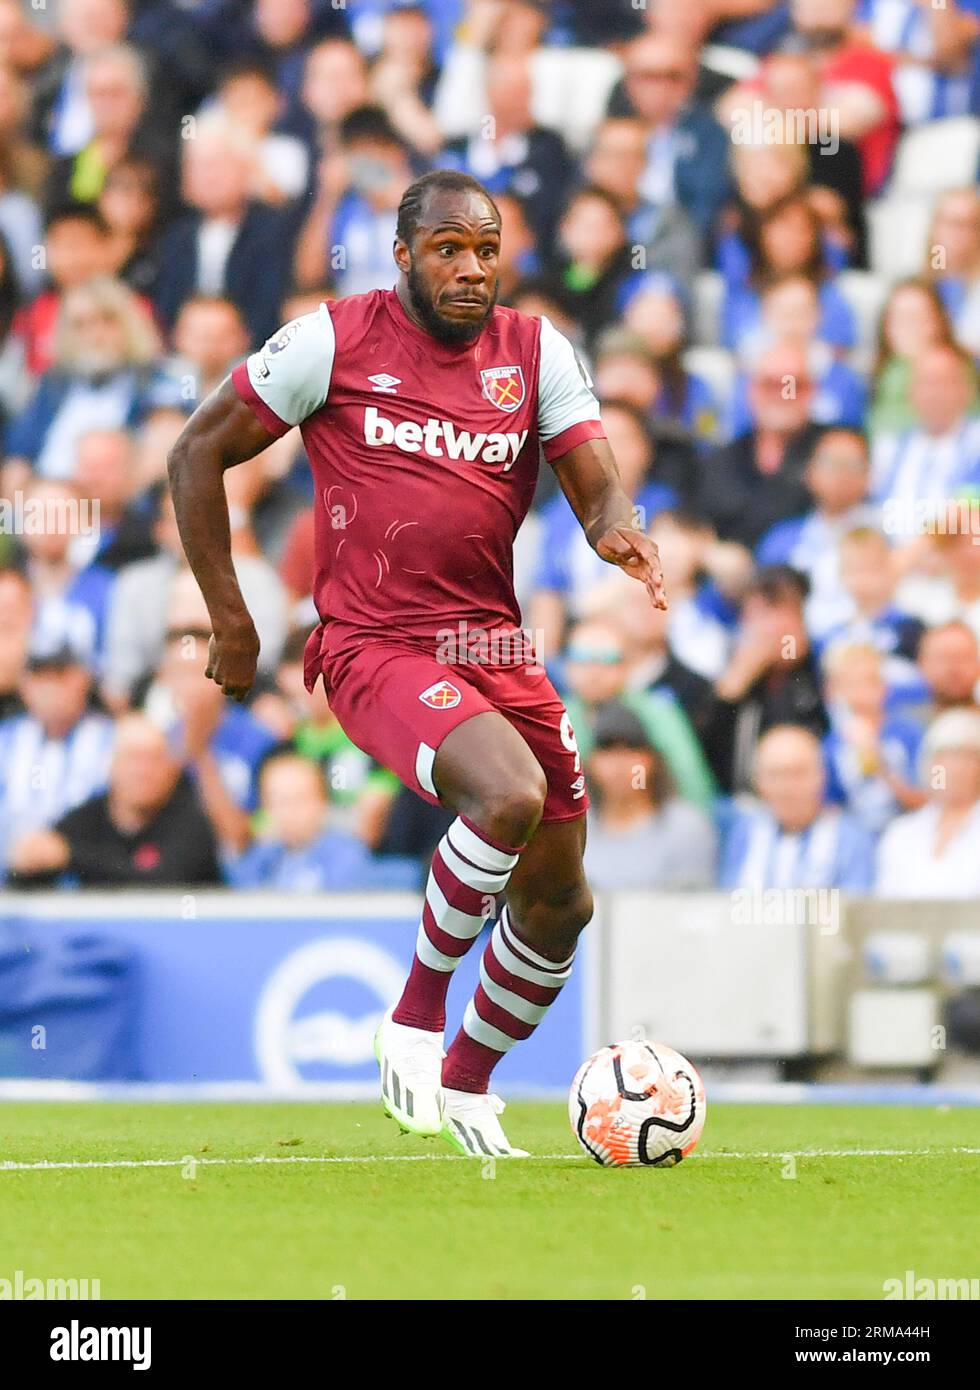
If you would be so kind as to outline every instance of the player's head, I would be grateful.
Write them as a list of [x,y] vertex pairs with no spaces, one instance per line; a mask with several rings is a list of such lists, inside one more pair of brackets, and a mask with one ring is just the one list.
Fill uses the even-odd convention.
[[407,188],[399,208],[394,252],[412,312],[426,331],[442,342],[465,344],[479,336],[496,302],[501,216],[490,194],[471,176],[455,171],[437,170],[423,176]]

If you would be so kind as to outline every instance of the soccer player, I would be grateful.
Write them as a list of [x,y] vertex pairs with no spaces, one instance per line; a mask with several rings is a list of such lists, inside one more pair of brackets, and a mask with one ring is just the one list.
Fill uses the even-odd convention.
[[[256,455],[293,426],[300,426],[315,480],[316,604],[321,620],[306,646],[307,688],[323,676],[333,711],[352,740],[424,798],[457,814],[434,854],[414,961],[402,997],[381,1022],[376,1041],[384,1109],[407,1131],[444,1137],[464,1154],[525,1155],[509,1143],[498,1118],[504,1106],[488,1090],[494,1065],[541,1022],[570,974],[577,938],[593,913],[582,863],[588,798],[571,722],[520,626],[512,579],[512,542],[531,502],[542,449],[596,552],[644,584],[655,607],[667,606],[656,546],[632,523],[632,504],[622,489],[595,398],[570,344],[549,322],[496,305],[501,218],[489,193],[467,174],[435,170],[408,187],[400,205],[394,246],[397,286],[331,302],[285,326],[200,405],[170,454],[170,479],[183,544],[208,606],[213,628],[207,673],[231,698],[245,698],[255,677],[259,642],[232,568],[223,471]],[[507,891],[483,957],[480,982],[455,1040],[444,1053],[445,997],[453,971]]]

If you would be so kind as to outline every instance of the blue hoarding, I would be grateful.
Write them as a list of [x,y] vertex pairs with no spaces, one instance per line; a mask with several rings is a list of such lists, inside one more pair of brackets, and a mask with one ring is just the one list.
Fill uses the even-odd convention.
[[[71,945],[87,937],[131,953],[134,1025],[127,1037],[128,1065],[113,1074],[150,1082],[185,1083],[254,1082],[285,1091],[308,1082],[374,1085],[376,1073],[371,1042],[382,1011],[398,996],[411,962],[421,903],[412,895],[343,896],[286,900],[272,895],[99,895],[8,900],[0,932],[7,959],[27,951],[38,964],[65,958]],[[539,1031],[504,1058],[495,1077],[506,1094],[566,1088],[585,1051],[587,1039],[588,964],[583,960]],[[27,1080],[74,1074],[59,1061],[58,1031],[67,1015],[63,1007],[46,1007],[44,991],[38,991],[32,1019],[19,1013],[16,1027],[43,1025],[50,1046],[20,1052],[19,1074]],[[450,990],[447,1037],[453,1036],[477,980],[483,937],[458,969]],[[0,1030],[4,1027],[3,977],[0,973]]]

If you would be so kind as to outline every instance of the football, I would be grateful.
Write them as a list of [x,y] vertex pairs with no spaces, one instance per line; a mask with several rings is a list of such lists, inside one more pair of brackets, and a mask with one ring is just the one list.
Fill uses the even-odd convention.
[[627,1041],[606,1045],[583,1063],[573,1080],[569,1095],[569,1116],[573,1132],[585,1153],[602,1166],[673,1166],[694,1149],[702,1132],[706,1115],[705,1090],[699,1073],[682,1055],[667,1045],[642,1041]]

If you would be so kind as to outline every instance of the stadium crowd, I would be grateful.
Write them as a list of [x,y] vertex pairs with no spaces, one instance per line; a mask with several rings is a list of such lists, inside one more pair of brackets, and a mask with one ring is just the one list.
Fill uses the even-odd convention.
[[570,710],[593,800],[586,865],[596,888],[838,888],[898,898],[980,895],[980,119],[980,0],[646,0],[63,0],[47,8],[0,0],[0,401],[4,430],[0,551],[0,867],[10,885],[218,884],[287,890],[417,887],[450,816],[420,801],[346,739],[319,685],[311,699],[303,687],[302,646],[313,624],[313,494],[297,430],[226,477],[236,570],[262,640],[259,680],[246,707],[231,705],[204,676],[208,612],[182,556],[166,482],[166,455],[195,405],[277,327],[327,299],[392,285],[395,212],[406,186],[429,167],[465,169],[492,190],[502,215],[501,303],[552,319],[590,368],[625,485],[663,557],[671,609],[655,612],[642,589],[592,553],[547,464],[514,554],[521,611]]

